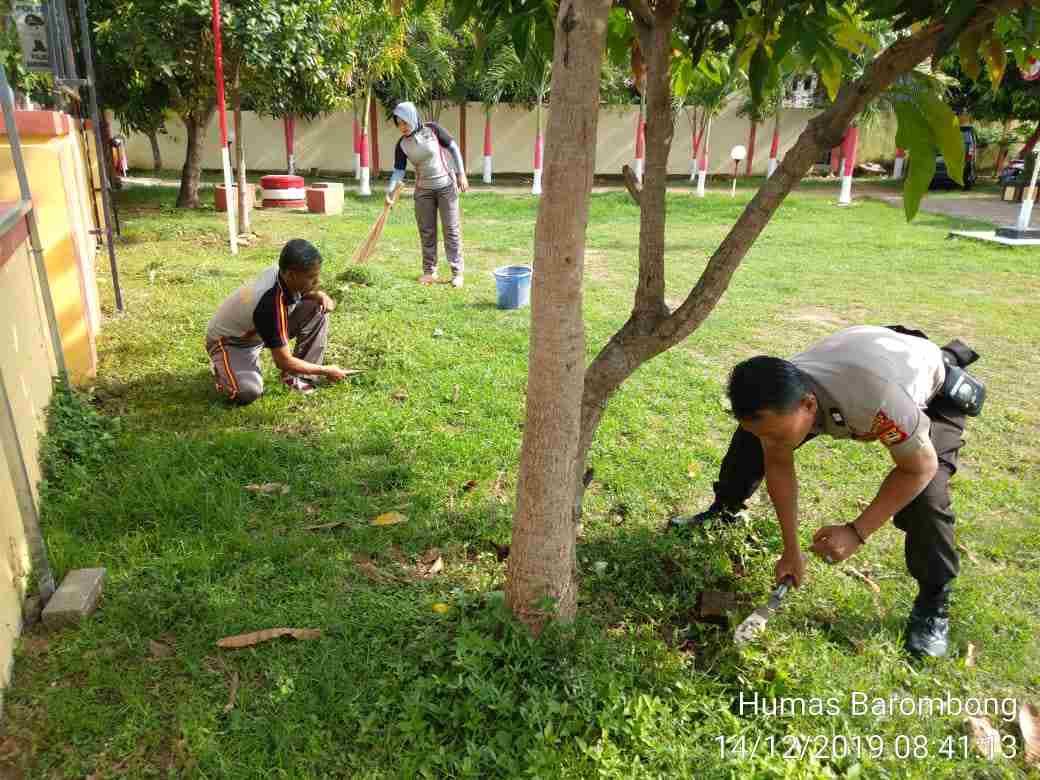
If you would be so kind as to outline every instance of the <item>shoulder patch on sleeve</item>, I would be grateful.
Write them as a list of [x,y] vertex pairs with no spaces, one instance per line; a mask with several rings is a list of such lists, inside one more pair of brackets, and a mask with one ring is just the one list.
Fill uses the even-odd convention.
[[901,429],[898,424],[887,416],[884,411],[879,410],[874,417],[870,432],[871,437],[876,439],[886,446],[891,447],[899,444],[906,440],[909,436],[907,432]]

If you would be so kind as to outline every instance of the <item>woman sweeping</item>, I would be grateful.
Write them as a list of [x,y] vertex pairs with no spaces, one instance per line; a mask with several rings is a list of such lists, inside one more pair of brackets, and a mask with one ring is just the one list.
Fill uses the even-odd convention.
[[434,122],[421,123],[416,106],[410,102],[402,102],[395,107],[393,113],[394,121],[402,136],[396,145],[394,169],[387,190],[388,203],[393,191],[404,178],[408,161],[412,163],[416,173],[414,198],[416,218],[421,240],[423,273],[418,282],[429,285],[437,281],[437,217],[439,213],[444,236],[445,249],[452,272],[451,285],[456,288],[462,287],[464,268],[460,224],[459,194],[469,187],[459,146],[448,132]]

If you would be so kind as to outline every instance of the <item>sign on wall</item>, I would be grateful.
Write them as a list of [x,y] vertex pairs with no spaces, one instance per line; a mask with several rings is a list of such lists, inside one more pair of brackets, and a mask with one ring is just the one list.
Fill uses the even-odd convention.
[[29,70],[40,71],[51,71],[51,55],[47,31],[46,10],[41,3],[14,2],[13,7],[13,16],[21,45],[25,65]]

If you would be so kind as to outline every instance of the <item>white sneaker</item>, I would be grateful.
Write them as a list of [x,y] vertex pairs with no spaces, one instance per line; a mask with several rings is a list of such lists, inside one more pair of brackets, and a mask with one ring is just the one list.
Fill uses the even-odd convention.
[[452,276],[451,283],[452,288],[462,288],[464,283],[463,275],[460,273]]

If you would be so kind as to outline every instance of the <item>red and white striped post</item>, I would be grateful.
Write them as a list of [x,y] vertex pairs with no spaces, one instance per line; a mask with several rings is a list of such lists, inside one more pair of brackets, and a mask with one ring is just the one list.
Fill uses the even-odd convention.
[[542,165],[543,139],[540,127],[536,135],[533,166],[534,168],[533,174],[532,195],[538,195],[542,194]]
[[906,154],[905,150],[901,148],[897,148],[895,157],[893,175],[893,179],[899,180],[903,178]]
[[353,124],[354,170],[356,180],[360,180],[361,174],[361,129],[359,120],[357,114],[356,104],[355,102]]
[[295,136],[295,117],[292,115],[288,115],[283,118],[287,167],[287,175],[295,175],[294,134]]
[[370,179],[370,168],[368,134],[362,129],[360,140],[360,153],[359,155],[360,175],[359,196],[371,196]]
[[637,122],[635,146],[634,172],[637,180],[642,183],[645,166],[645,120],[641,108]]
[[491,185],[493,176],[492,147],[491,107],[487,106],[485,113],[484,139],[483,152],[483,182]]
[[839,205],[850,205],[852,201],[851,189],[858,143],[858,127],[850,127],[846,134],[842,149],[844,158],[843,171],[839,201]]
[[[231,172],[223,70],[220,7],[220,0],[212,0],[212,30],[214,38],[216,93],[221,143],[222,162],[225,192],[230,193],[234,192]],[[237,255],[236,205],[235,198],[229,196],[227,211],[230,250],[233,255]]]
[[706,126],[702,133],[702,137],[699,150],[699,155],[696,193],[698,197],[705,198],[705,187],[708,163],[707,164],[711,121],[710,116]]
[[775,120],[767,172],[767,178],[771,177],[778,166],[778,157],[780,138],[780,115],[778,110]]
[[360,171],[359,195],[364,197],[371,196],[370,179],[370,155],[369,134],[371,130],[369,119],[369,107],[370,95],[366,94],[363,112],[361,118],[360,145],[359,155]]

